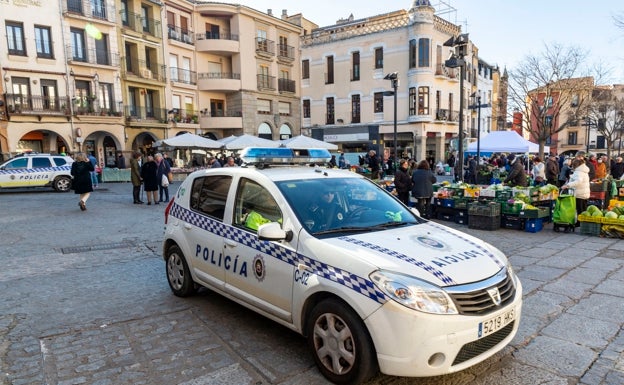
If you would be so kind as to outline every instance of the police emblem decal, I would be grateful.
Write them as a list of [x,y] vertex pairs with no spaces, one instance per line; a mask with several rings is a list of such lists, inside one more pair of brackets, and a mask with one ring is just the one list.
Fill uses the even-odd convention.
[[264,260],[262,256],[260,255],[256,255],[253,261],[253,269],[255,277],[260,281],[264,280],[266,274]]
[[343,215],[342,213],[338,213],[337,215],[337,219],[341,221],[343,220]]
[[447,249],[447,246],[443,243],[433,238],[425,236],[418,236],[414,239],[418,242],[426,246],[442,250]]

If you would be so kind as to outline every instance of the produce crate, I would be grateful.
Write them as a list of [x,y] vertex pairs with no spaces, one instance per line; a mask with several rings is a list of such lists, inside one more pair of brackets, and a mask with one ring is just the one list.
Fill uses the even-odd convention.
[[610,182],[608,179],[605,179],[600,181],[590,182],[590,191],[593,192],[606,192],[608,189]]
[[454,198],[453,207],[456,209],[466,209],[468,204],[470,201],[470,199],[468,198]]
[[478,187],[473,187],[475,188],[469,187],[468,187],[464,189],[464,197],[478,198],[480,196],[480,192],[482,190]]
[[463,197],[464,195],[464,190],[463,188],[453,187],[446,187],[446,188],[449,192],[450,195],[456,197]]
[[524,218],[519,218],[518,216],[510,215],[502,215],[501,218],[501,227],[509,229],[518,230],[524,230],[526,219]]
[[491,216],[473,215],[469,214],[468,221],[468,227],[472,229],[487,230],[491,231],[499,229],[501,224],[500,216]]
[[480,193],[480,197],[487,198],[495,198],[497,190],[484,188],[485,189],[481,189]]
[[549,217],[550,215],[550,208],[548,207],[538,207],[535,209],[524,209],[519,212],[519,217],[524,218],[542,218]]
[[438,207],[436,210],[436,215],[437,219],[447,221],[454,221],[454,219],[456,214],[456,210],[454,209],[442,207]]
[[615,199],[611,199],[609,202],[609,206],[607,206],[611,208],[616,207],[620,207],[624,206],[624,201],[619,200]]
[[517,215],[521,211],[523,207],[523,203],[515,203],[503,202],[501,203],[502,209],[502,213],[505,214],[512,214]]
[[509,189],[505,189],[503,190],[496,190],[495,196],[495,200],[500,202],[507,201],[513,197],[513,190]]
[[543,228],[543,222],[541,218],[534,218],[530,219],[527,219],[525,223],[525,230],[526,232],[535,233],[541,231]]
[[467,210],[457,210],[457,212],[455,215],[454,222],[458,224],[468,225],[469,217],[467,211]]
[[606,191],[596,192],[591,190],[589,199],[600,200],[604,200],[606,197]]
[[468,212],[469,216],[474,216],[472,215],[481,216],[499,217],[501,212],[501,207],[500,203],[496,202],[489,202],[485,203],[479,202],[472,202],[468,204]]
[[624,226],[624,220],[622,220],[615,218],[608,218],[602,217],[601,223],[603,224],[614,225],[619,225]]
[[514,195],[522,193],[523,194],[530,197],[537,196],[539,195],[539,187],[529,187],[523,188],[515,187],[512,189],[513,195]]
[[581,234],[599,236],[601,231],[601,223],[584,222],[580,222],[580,230]]
[[603,217],[598,217],[582,215],[580,215],[578,216],[578,220],[579,222],[594,223],[601,223],[603,219]]

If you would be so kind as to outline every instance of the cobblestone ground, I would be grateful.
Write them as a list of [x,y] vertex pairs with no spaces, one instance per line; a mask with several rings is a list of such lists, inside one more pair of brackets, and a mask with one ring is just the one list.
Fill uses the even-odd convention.
[[[75,194],[40,190],[26,192],[0,191],[0,240],[0,293],[0,385],[43,384],[147,384],[151,385],[252,384],[327,384],[317,371],[302,337],[205,289],[188,300],[174,297],[167,286],[160,249],[164,206],[133,205],[129,183],[102,184],[87,203],[88,211],[80,212]],[[537,234],[510,230],[478,231],[452,224],[500,248],[509,256],[523,283],[525,295],[520,331],[512,344],[488,361],[457,374],[425,379],[401,378],[378,375],[369,384],[389,385],[474,384],[622,385],[624,380],[624,241],[553,232],[550,225]]]

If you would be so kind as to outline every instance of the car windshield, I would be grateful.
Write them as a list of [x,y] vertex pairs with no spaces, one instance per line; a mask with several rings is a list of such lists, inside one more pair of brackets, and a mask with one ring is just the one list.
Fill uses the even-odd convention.
[[401,226],[420,223],[422,221],[391,195],[368,179],[350,178],[331,178],[333,179],[295,180],[277,182],[278,187],[289,203],[298,219],[309,232],[317,235],[344,232],[353,232]]

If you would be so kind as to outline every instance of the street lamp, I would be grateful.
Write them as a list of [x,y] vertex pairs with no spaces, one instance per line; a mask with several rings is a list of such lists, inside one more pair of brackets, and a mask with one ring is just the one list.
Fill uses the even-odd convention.
[[589,156],[590,142],[590,130],[591,126],[595,125],[595,124],[590,117],[584,117],[586,129],[586,152],[587,156]]
[[478,113],[477,118],[477,168],[480,164],[481,159],[480,156],[480,128],[481,108],[485,108],[490,107],[490,103],[481,104],[481,96],[475,92],[470,95],[473,100],[473,104],[467,108],[472,109],[477,109]]
[[468,33],[462,34],[456,37],[452,37],[443,44],[444,46],[455,47],[455,51],[448,60],[445,61],[445,66],[451,68],[460,68],[460,90],[459,123],[458,152],[458,160],[461,166],[460,169],[459,181],[463,181],[464,151],[463,147],[464,135],[464,121],[463,113],[464,107],[464,79],[465,75],[464,71],[466,63],[464,59],[465,54],[465,50],[469,40],[468,37]]
[[393,72],[388,74],[384,78],[384,80],[390,80],[393,91],[388,91],[384,92],[384,95],[394,95],[394,145],[394,153],[393,172],[396,176],[397,168],[398,157],[397,136],[397,93],[398,85],[399,81],[397,72]]

